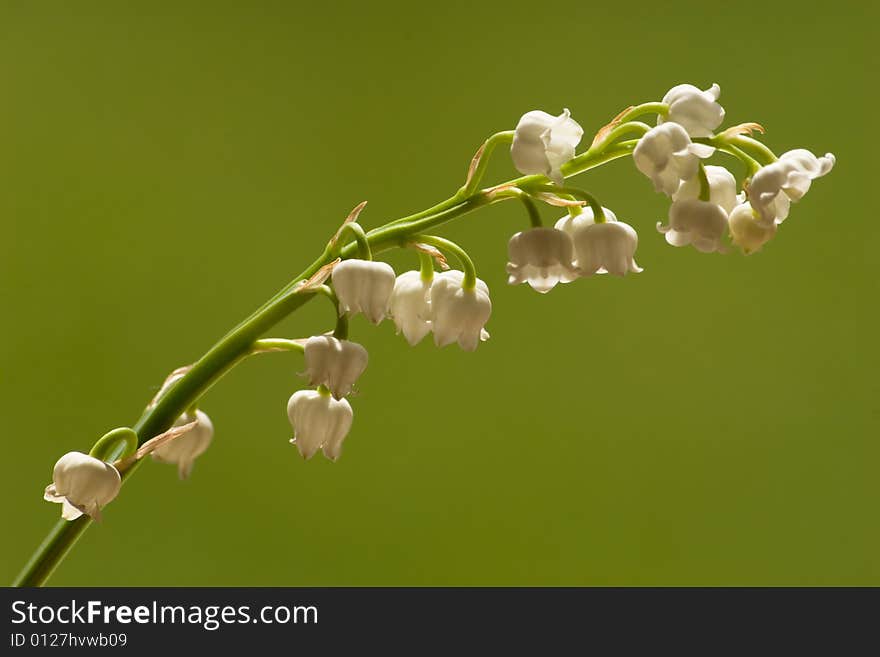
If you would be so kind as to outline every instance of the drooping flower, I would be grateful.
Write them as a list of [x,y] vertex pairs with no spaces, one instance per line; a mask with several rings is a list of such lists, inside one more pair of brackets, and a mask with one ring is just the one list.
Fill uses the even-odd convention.
[[669,214],[669,223],[665,226],[659,221],[656,228],[665,235],[665,239],[670,245],[678,247],[692,245],[701,253],[725,252],[722,240],[728,226],[728,215],[720,205],[696,199],[685,199],[671,203]]
[[752,178],[748,188],[749,201],[757,213],[760,220],[765,223],[773,222],[782,223],[788,216],[791,201],[799,201],[809,189],[813,180],[830,172],[837,160],[830,152],[821,158],[804,149],[796,149],[785,153],[774,162],[761,168]]
[[698,250],[705,253],[725,251],[722,241],[728,227],[728,216],[737,203],[736,181],[733,175],[723,167],[707,165],[705,171],[709,186],[709,201],[699,200],[700,186],[699,177],[683,182],[673,196],[673,202],[669,211],[669,224],[665,225],[658,221],[657,229],[664,234],[667,242],[674,247],[692,245]]
[[609,273],[622,276],[629,272],[639,272],[644,271],[635,263],[634,256],[638,242],[637,232],[629,225],[619,221],[611,210],[603,207],[605,222],[596,224],[592,208],[586,207],[580,214],[573,216],[566,216],[557,221],[556,228],[569,234],[573,241],[575,258],[573,264],[579,271],[581,276],[588,276],[597,273]]
[[207,414],[198,409],[195,414],[185,413],[176,420],[173,426],[178,427],[194,422],[198,422],[193,428],[156,448],[152,453],[153,459],[165,463],[177,464],[180,479],[189,478],[195,459],[205,452],[213,439],[214,429],[212,422]]
[[677,191],[681,181],[693,178],[697,173],[700,159],[711,156],[715,149],[708,145],[693,143],[684,128],[676,123],[666,122],[651,129],[641,137],[633,152],[634,161],[638,170],[651,179],[656,191],[671,195]]
[[508,244],[509,260],[506,268],[509,275],[509,285],[527,283],[537,292],[546,293],[558,283],[566,283],[578,279],[579,273],[572,264],[573,258],[573,245],[570,236],[565,232],[555,228],[537,227],[513,235]]
[[378,324],[385,318],[388,307],[388,303],[395,281],[395,272],[388,263],[355,259],[341,261],[332,271],[332,281],[340,306],[340,312],[352,315],[361,312],[374,324]]
[[488,339],[488,333],[483,329],[490,316],[492,308],[488,286],[478,278],[474,289],[463,289],[462,284],[464,276],[462,271],[452,270],[435,275],[431,290],[432,324],[435,344],[440,348],[456,341],[464,351],[474,351],[480,342]]
[[757,251],[776,234],[779,225],[775,222],[763,222],[757,213],[749,203],[741,203],[731,212],[729,218],[729,228],[732,241],[742,249],[743,253],[747,255]]
[[557,117],[539,110],[531,111],[522,116],[516,127],[511,150],[513,162],[518,171],[526,175],[541,174],[546,175],[558,184],[562,184],[561,166],[573,158],[575,154],[575,150],[583,135],[583,130],[579,124],[571,118],[570,111],[566,109]]
[[44,500],[62,504],[62,517],[66,520],[74,520],[85,514],[98,521],[101,519],[101,509],[116,497],[121,487],[121,475],[114,466],[89,455],[78,452],[69,452],[59,459],[53,468],[53,483],[47,486],[44,493]]
[[389,303],[389,314],[392,318],[397,328],[397,333],[402,333],[410,345],[414,345],[421,341],[431,330],[431,305],[430,300],[431,282],[424,279],[419,271],[409,271],[397,276]]
[[350,405],[346,399],[335,400],[330,393],[319,390],[299,390],[290,397],[287,408],[288,416],[294,431],[294,437],[290,442],[296,446],[303,458],[310,459],[320,448],[327,458],[336,461],[341,454],[342,444],[350,429],[353,419],[353,413]]
[[710,137],[716,128],[723,122],[725,111],[717,101],[720,96],[720,86],[716,84],[704,91],[690,84],[680,84],[670,89],[661,101],[669,106],[669,111],[667,115],[658,117],[658,125],[668,121],[681,125],[691,137]]
[[367,367],[368,353],[362,345],[346,340],[340,340],[331,336],[311,336],[306,342],[304,353],[307,376],[311,385],[325,385],[337,400],[350,394],[355,382]]

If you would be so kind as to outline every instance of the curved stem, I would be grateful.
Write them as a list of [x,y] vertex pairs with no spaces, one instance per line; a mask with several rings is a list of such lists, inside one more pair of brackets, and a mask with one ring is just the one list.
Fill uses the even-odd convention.
[[476,285],[476,271],[472,260],[464,249],[454,242],[450,240],[436,236],[430,235],[419,235],[414,238],[419,242],[432,245],[454,254],[461,263],[464,275],[462,283],[462,288],[468,290],[474,289]]
[[531,198],[527,194],[523,193],[519,195],[519,197],[528,212],[531,228],[539,228],[543,226],[543,224],[539,210],[537,206]]
[[778,158],[772,150],[760,141],[751,137],[744,135],[739,135],[728,140],[729,144],[758,154],[768,164],[776,161]]
[[111,449],[120,445],[121,440],[122,450],[121,457],[116,458],[126,458],[133,455],[137,450],[139,443],[137,434],[130,428],[115,428],[103,436],[95,443],[89,452],[89,456],[97,458],[106,462],[113,462],[104,457]]
[[[337,236],[337,244],[341,244],[346,233],[351,233],[355,240],[358,247],[361,258],[365,260],[372,260],[372,252],[364,230],[357,222],[350,222],[345,224],[341,227]],[[338,254],[342,249],[340,247],[334,251]]]
[[[179,416],[194,405],[221,378],[249,355],[263,334],[317,295],[328,293],[321,288],[299,288],[302,282],[309,279],[335,258],[330,248],[326,248],[317,259],[249,316],[224,336],[207,352],[153,404],[147,408],[132,429],[139,436],[156,436],[168,430]],[[467,197],[457,194],[425,210],[394,221],[366,233],[365,238],[373,254],[398,246],[405,246],[413,236],[439,226],[479,208],[509,199],[511,195],[475,191]],[[91,523],[91,518],[85,515],[74,521],[58,520],[14,581],[13,586],[39,586],[44,584]],[[638,140],[616,143],[611,147],[581,154],[562,167],[563,176],[570,177],[631,153]],[[524,176],[502,184],[511,187],[548,183],[546,176]],[[341,248],[339,255],[344,258],[353,257],[360,246],[355,243]],[[122,473],[123,481],[127,480],[142,464],[142,459]],[[124,449],[117,446],[108,458],[115,460],[123,456]],[[470,274],[475,282],[475,271]]]
[[478,150],[471,163],[465,185],[459,191],[456,196],[466,197],[472,194],[478,187],[484,176],[490,162],[492,153],[498,144],[507,144],[512,143],[516,131],[504,131],[494,134],[488,138]]
[[568,195],[581,200],[586,201],[589,205],[593,213],[595,223],[604,223],[606,220],[604,209],[598,201],[595,196],[581,189],[568,186],[560,187],[540,186],[541,191],[554,191],[559,194]]

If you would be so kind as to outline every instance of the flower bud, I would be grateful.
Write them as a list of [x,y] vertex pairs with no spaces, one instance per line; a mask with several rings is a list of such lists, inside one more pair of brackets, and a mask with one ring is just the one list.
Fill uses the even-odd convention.
[[394,286],[389,303],[389,315],[393,318],[398,333],[402,333],[409,344],[414,345],[420,342],[431,330],[431,313],[430,292],[432,283],[423,279],[420,271],[407,271],[397,277]]
[[557,118],[543,111],[531,111],[522,116],[516,127],[511,152],[514,165],[519,172],[527,175],[540,174],[546,175],[558,184],[562,184],[563,178],[559,168],[575,156],[575,150],[583,135],[583,130],[579,124],[572,119],[569,110],[565,109]]
[[436,346],[442,347],[457,341],[460,347],[466,351],[474,351],[480,342],[488,339],[488,333],[483,329],[490,316],[492,308],[488,286],[478,278],[474,289],[463,289],[462,284],[464,276],[462,271],[453,270],[436,275],[431,288],[432,326]]
[[743,253],[747,255],[757,251],[776,234],[778,224],[774,222],[766,223],[760,221],[755,211],[749,203],[744,203],[734,208],[729,217],[729,227],[732,241],[742,249]]
[[374,324],[379,324],[386,315],[389,300],[395,281],[395,272],[388,263],[354,259],[341,261],[332,271],[332,282],[339,301],[341,313],[355,314],[361,312]]
[[346,340],[340,340],[331,336],[313,336],[307,340],[304,351],[304,356],[307,376],[311,385],[325,385],[337,400],[350,394],[355,382],[367,367],[368,354],[365,348],[359,344]]
[[195,414],[185,413],[176,420],[173,426],[177,427],[192,423],[194,421],[198,422],[195,427],[156,448],[152,453],[153,459],[159,462],[177,465],[180,479],[189,478],[195,459],[207,450],[213,438],[214,428],[209,416],[201,410],[197,410]]
[[677,123],[667,122],[653,128],[640,138],[633,152],[634,162],[639,171],[651,179],[657,192],[662,192],[670,196],[678,190],[681,181],[693,178],[697,173],[700,159],[711,156],[715,149],[708,145],[693,143],[684,128]]
[[62,504],[62,517],[66,520],[74,520],[85,514],[98,521],[101,519],[101,509],[118,495],[121,485],[121,475],[114,466],[91,456],[78,452],[69,452],[59,459],[53,468],[53,482],[45,488],[44,499],[51,502]]
[[723,122],[725,111],[717,101],[720,96],[720,87],[716,83],[704,91],[690,84],[681,84],[674,87],[667,92],[662,101],[670,107],[667,115],[658,118],[658,125],[668,121],[681,125],[691,137],[710,137],[716,128]]
[[315,390],[299,390],[290,397],[287,408],[288,416],[294,431],[294,437],[290,442],[295,445],[303,458],[310,459],[320,448],[326,457],[334,461],[338,459],[341,453],[342,444],[350,429],[353,419],[353,414],[350,404],[344,399],[336,400],[329,393]]

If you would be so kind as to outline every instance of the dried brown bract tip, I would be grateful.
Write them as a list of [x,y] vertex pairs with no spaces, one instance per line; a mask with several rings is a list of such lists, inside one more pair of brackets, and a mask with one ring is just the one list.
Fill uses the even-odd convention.
[[444,254],[436,248],[430,245],[422,243],[412,243],[411,247],[418,251],[426,254],[433,258],[434,260],[443,271],[449,270],[450,267]]
[[329,246],[331,247],[335,246],[345,225],[357,221],[360,214],[367,204],[367,201],[363,201],[353,208],[329,242]]
[[478,149],[470,162],[464,186],[467,187],[470,183],[482,158],[486,148],[486,142],[484,142]]
[[122,472],[139,460],[148,455],[159,447],[180,436],[186,433],[199,424],[197,420],[187,424],[174,427],[152,438],[139,447],[134,454],[124,459],[118,460],[112,464],[118,471]]
[[549,192],[539,192],[535,197],[551,206],[562,207],[582,207],[586,205],[587,201],[572,199],[566,199]]
[[633,106],[629,106],[623,110],[606,125],[601,128],[595,135],[590,147],[592,148],[601,141],[616,127],[621,124],[623,117],[635,107]]
[[751,135],[754,131],[765,135],[765,130],[762,125],[754,122],[748,122],[729,127],[718,136],[727,139],[742,135]]
[[341,262],[341,258],[336,258],[335,260],[323,266],[310,278],[297,284],[293,291],[298,293],[312,290],[316,287],[323,285],[330,276],[334,268]]

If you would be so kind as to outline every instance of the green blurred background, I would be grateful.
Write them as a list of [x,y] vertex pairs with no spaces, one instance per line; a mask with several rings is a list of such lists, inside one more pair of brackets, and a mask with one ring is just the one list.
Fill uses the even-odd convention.
[[[640,231],[639,275],[578,281],[544,296],[505,284],[506,238],[527,223],[521,207],[506,203],[469,216],[442,233],[466,244],[493,293],[492,340],[471,354],[426,343],[412,349],[386,324],[353,321],[353,338],[367,345],[372,359],[353,404],[356,420],[340,462],[302,461],[292,446],[284,404],[301,383],[302,359],[283,353],[245,363],[212,391],[205,406],[217,428],[215,443],[184,483],[170,466],[144,466],[54,576],[56,585],[514,585],[880,584],[877,296],[878,223],[868,197],[876,183],[872,123],[877,105],[876,5],[838,3],[820,10],[785,2],[739,3],[552,3],[18,2],[0,4],[0,195],[2,303],[0,406],[5,424],[0,489],[6,510],[0,576],[10,581],[60,513],[40,498],[58,455],[88,446],[108,428],[132,423],[169,370],[189,362],[313,259],[352,205],[370,200],[362,221],[368,228],[442,200],[460,184],[472,152],[489,133],[512,128],[525,110],[570,107],[588,136],[628,104],[659,99],[674,83],[721,84],[729,123],[760,121],[777,153],[797,146],[838,155],[838,166],[796,208],[776,239],[756,256],[708,255],[668,246],[653,227],[668,205],[626,159],[577,180]],[[300,337],[330,327],[327,303],[312,303],[272,333]],[[500,182],[514,173],[502,154],[489,174]],[[416,265],[411,253],[390,257],[398,271]]]

